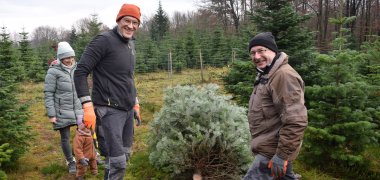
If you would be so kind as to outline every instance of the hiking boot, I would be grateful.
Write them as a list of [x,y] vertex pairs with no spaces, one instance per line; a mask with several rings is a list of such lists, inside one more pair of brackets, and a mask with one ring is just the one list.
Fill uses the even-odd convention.
[[96,159],[97,165],[101,165],[105,164],[105,161],[99,158]]
[[101,165],[105,164],[105,161],[101,159],[101,157],[99,153],[96,153],[96,159],[97,165]]
[[70,174],[76,174],[76,162],[74,161],[72,161],[68,163],[68,170]]

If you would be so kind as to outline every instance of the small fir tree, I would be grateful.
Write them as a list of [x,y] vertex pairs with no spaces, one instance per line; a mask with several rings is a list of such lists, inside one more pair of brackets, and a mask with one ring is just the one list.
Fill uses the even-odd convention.
[[176,42],[174,49],[172,53],[172,55],[173,67],[176,73],[181,73],[185,66],[185,58],[186,54],[185,53],[184,44],[182,40],[181,39],[177,39]]
[[145,36],[141,36],[135,41],[136,43],[136,68],[135,66],[136,72],[142,73],[153,72],[159,71],[158,70],[158,53],[159,55],[158,49],[156,45],[150,38],[146,38]]
[[2,31],[0,34],[0,70],[3,72],[0,72],[2,81],[7,81],[11,84],[16,81],[21,81],[25,78],[25,74],[23,70],[23,66],[22,65],[16,56],[16,54],[15,50],[12,45],[13,45],[13,43],[10,39],[9,33],[6,32],[6,27],[1,27]]
[[196,48],[195,34],[193,29],[188,29],[185,38],[185,44],[186,62],[186,67],[189,68],[199,68],[199,62],[197,62],[199,58],[198,56],[199,56],[197,52],[198,50],[197,46]]
[[210,65],[214,67],[221,67],[228,64],[229,60],[231,59],[231,48],[229,48],[229,44],[226,42],[228,42],[224,36],[224,35],[221,29],[219,28],[218,28],[213,31],[212,39],[211,40],[210,55],[211,56]]
[[[365,159],[362,154],[367,147],[372,146],[378,146],[377,142],[380,137],[377,126],[374,122],[378,120],[379,116],[373,113],[374,109],[379,109],[380,102],[375,103],[370,101],[370,97],[375,97],[376,87],[365,82],[359,75],[357,69],[362,57],[358,52],[346,49],[346,30],[341,28],[334,43],[336,50],[327,55],[319,55],[317,59],[320,74],[319,85],[310,86],[306,88],[306,100],[308,109],[309,121],[309,126],[305,134],[305,140],[301,156],[305,162],[317,165],[324,166],[327,162],[338,165],[340,171],[346,169],[340,167],[346,167],[367,168],[369,159]],[[343,22],[342,24],[349,22],[349,18],[344,18],[348,21],[336,20],[330,22]]]
[[312,43],[313,34],[304,28],[302,24],[312,16],[306,15],[301,16],[294,10],[292,6],[288,0],[258,0],[257,3],[261,3],[262,7],[258,8],[257,13],[252,16],[253,22],[257,25],[258,31],[268,31],[272,32],[276,39],[276,42],[280,50],[284,51],[291,57],[289,63],[297,69],[301,64],[310,60],[312,51],[313,41]]
[[[103,30],[102,27],[102,23],[98,21],[98,15],[96,14],[92,14],[91,17],[86,25],[86,28],[84,27],[83,26],[81,30],[80,28],[80,33],[78,34],[71,34],[71,38],[70,41],[73,41],[71,45],[72,45],[76,55],[76,60],[79,61],[88,43]],[[75,31],[74,31],[75,33],[77,32]],[[73,29],[72,32],[73,33]]]
[[[218,85],[210,84],[200,88],[193,86],[179,86],[165,90],[164,105],[151,124],[151,131],[150,143],[151,151],[149,161],[158,168],[171,173],[176,177],[188,173],[199,172],[207,179],[235,179],[247,169],[250,162],[249,141],[249,133],[246,113],[246,109],[229,103],[229,97],[218,94]],[[188,179],[191,177],[180,176]]]
[[367,82],[374,85],[380,86],[380,36],[377,36],[376,40],[372,42],[367,42],[363,43],[362,48],[361,46],[362,52],[363,62],[364,63],[360,64],[359,71],[361,75],[363,75]]
[[31,43],[28,37],[29,33],[25,32],[19,33],[21,36],[21,41],[19,42],[20,60],[22,63],[22,69],[23,69],[25,73],[27,78],[33,81],[38,82],[42,82],[44,79],[46,72],[44,68],[44,62],[38,59],[35,55],[32,48],[31,47]]
[[151,23],[150,30],[151,39],[159,44],[164,37],[169,33],[169,29],[170,23],[167,13],[162,9],[161,1],[159,1],[159,6],[153,18],[153,22]]
[[5,27],[3,27],[3,33],[0,34],[0,144],[9,143],[10,149],[14,150],[11,154],[10,161],[5,162],[2,164],[2,168],[7,169],[13,167],[17,164],[17,160],[28,150],[29,146],[29,141],[31,140],[32,136],[30,132],[30,127],[26,125],[27,119],[28,121],[27,105],[23,105],[19,106],[15,95],[17,91],[17,76],[15,76],[14,66],[15,57],[13,54],[13,49],[11,46],[12,43],[9,39],[9,34],[5,33]]
[[6,174],[3,170],[1,166],[3,166],[1,165],[10,161],[11,154],[13,151],[13,150],[9,148],[9,144],[7,143],[0,145],[0,178],[1,180],[5,180],[7,179],[7,175]]
[[248,102],[253,89],[253,85],[254,83],[253,81],[256,75],[255,74],[255,69],[253,63],[249,61],[241,61],[239,60],[234,62],[229,70],[228,75],[227,75],[223,77],[223,81],[225,82],[225,87],[228,92],[230,92],[234,93],[234,100],[236,100],[239,105],[248,107]]

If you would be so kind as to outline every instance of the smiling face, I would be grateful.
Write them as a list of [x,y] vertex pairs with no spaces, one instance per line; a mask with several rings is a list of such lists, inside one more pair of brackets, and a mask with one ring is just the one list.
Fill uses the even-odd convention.
[[67,66],[69,66],[73,65],[74,59],[75,59],[74,56],[70,56],[72,57],[69,57],[61,59],[61,63]]
[[269,49],[263,46],[253,46],[250,51],[251,58],[253,63],[255,64],[257,68],[264,70],[267,66],[271,64],[276,54],[276,53]]
[[127,39],[132,38],[133,35],[138,28],[140,23],[139,23],[138,19],[135,18],[130,16],[125,16],[118,21],[117,20],[118,28],[118,29],[122,36]]

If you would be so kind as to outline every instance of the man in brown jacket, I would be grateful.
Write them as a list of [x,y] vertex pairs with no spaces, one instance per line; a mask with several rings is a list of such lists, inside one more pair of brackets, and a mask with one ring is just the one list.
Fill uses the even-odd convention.
[[288,56],[283,52],[279,52],[273,35],[269,32],[265,32],[257,35],[249,42],[249,51],[253,62],[256,66],[257,75],[255,85],[249,101],[248,119],[252,139],[251,146],[251,150],[256,155],[252,165],[245,176],[243,180],[290,179],[297,179],[292,169],[292,162],[297,156],[301,146],[304,132],[307,126],[307,110],[304,104],[304,82],[300,76],[288,63]]

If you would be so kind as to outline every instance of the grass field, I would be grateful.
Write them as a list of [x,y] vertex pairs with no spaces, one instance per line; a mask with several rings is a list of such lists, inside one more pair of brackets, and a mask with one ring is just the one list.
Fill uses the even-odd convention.
[[[62,151],[59,142],[59,132],[53,131],[46,115],[44,104],[43,83],[34,84],[32,83],[25,83],[20,86],[21,90],[18,97],[21,103],[26,103],[30,104],[29,112],[32,114],[28,123],[32,128],[35,136],[31,144],[30,151],[19,160],[19,165],[18,169],[7,173],[10,180],[28,179],[32,180],[49,179],[59,180],[76,179],[73,175],[68,174]],[[158,171],[149,164],[148,154],[147,137],[149,133],[149,128],[148,124],[154,119],[154,114],[160,110],[163,99],[163,92],[167,87],[186,84],[216,83],[222,86],[222,82],[219,77],[226,72],[226,69],[207,69],[203,74],[203,82],[201,78],[201,72],[198,70],[188,70],[184,71],[180,74],[174,74],[170,76],[164,72],[159,73],[141,74],[136,75],[136,84],[140,101],[143,123],[141,127],[136,127],[135,132],[134,153],[128,167],[125,179],[131,180],[150,179],[170,179],[168,175]],[[301,162],[294,161],[294,170],[298,173],[302,175],[302,179],[311,180],[338,179],[325,174],[318,170],[304,167]],[[99,176],[93,176],[88,173],[85,179],[103,179],[103,167],[99,166]],[[75,132],[75,128],[72,128],[72,137]]]

